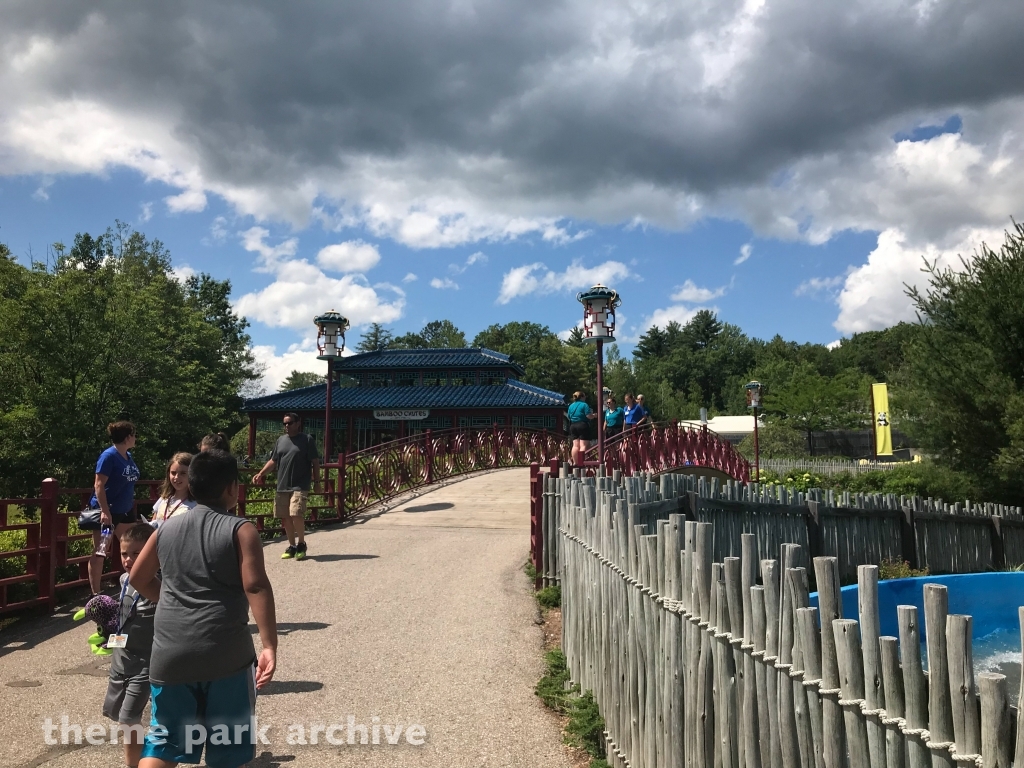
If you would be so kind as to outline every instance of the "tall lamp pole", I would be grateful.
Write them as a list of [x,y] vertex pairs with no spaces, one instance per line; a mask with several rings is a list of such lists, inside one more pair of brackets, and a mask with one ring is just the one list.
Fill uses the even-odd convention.
[[345,346],[345,333],[350,326],[349,320],[333,309],[313,319],[318,328],[317,347],[319,352],[318,359],[328,362],[326,385],[325,424],[323,447],[325,464],[330,462],[330,457],[333,452],[331,422],[332,418],[333,361],[340,358]]
[[754,419],[754,432],[755,464],[755,482],[759,482],[760,478],[759,469],[759,457],[758,424],[757,411],[760,406],[761,394],[761,384],[756,381],[752,381],[745,385],[747,396],[747,406],[752,410]]
[[615,319],[615,311],[622,301],[616,291],[598,283],[588,291],[579,293],[576,298],[584,306],[583,335],[585,340],[596,342],[597,390],[598,462],[601,467],[605,467],[605,430],[603,404],[603,343],[614,341]]

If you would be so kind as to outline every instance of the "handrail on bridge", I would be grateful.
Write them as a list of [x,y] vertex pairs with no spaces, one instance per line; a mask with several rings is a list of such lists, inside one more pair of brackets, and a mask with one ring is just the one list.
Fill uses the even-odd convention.
[[[605,441],[605,472],[610,475],[613,470],[620,470],[627,474],[642,472],[658,473],[688,467],[699,467],[717,470],[737,480],[750,482],[750,464],[735,448],[732,444],[707,428],[681,425],[674,421],[656,423],[626,430]],[[589,448],[586,457],[596,465],[597,461],[597,447]]]

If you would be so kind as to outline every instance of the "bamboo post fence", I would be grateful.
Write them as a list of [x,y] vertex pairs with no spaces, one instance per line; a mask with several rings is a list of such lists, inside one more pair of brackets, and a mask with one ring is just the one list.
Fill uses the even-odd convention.
[[[1024,759],[1022,711],[1010,706],[1005,676],[973,673],[971,616],[948,615],[946,587],[927,583],[922,617],[912,605],[897,608],[898,637],[879,636],[878,567],[861,562],[856,569],[859,601],[857,617],[843,617],[840,591],[842,560],[837,554],[810,554],[806,543],[780,541],[753,516],[740,522],[726,513],[716,522],[700,519],[701,500],[722,501],[723,485],[672,477],[567,477],[547,479],[545,513],[553,517],[556,536],[544,578],[563,587],[563,645],[573,683],[592,692],[605,720],[608,763],[619,768],[862,768],[1012,767],[1015,754]],[[752,489],[747,504],[787,507],[797,501],[786,494]],[[811,574],[818,591],[818,607],[809,607]],[[922,670],[922,620],[929,672]],[[1024,638],[1024,606],[1019,617]]]

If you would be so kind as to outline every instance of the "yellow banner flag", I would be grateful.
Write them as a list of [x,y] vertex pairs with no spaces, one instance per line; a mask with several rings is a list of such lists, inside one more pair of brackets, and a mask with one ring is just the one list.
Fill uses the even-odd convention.
[[885,383],[872,384],[872,399],[873,423],[875,438],[875,456],[891,456],[893,452],[892,447],[891,422],[889,411],[887,388]]

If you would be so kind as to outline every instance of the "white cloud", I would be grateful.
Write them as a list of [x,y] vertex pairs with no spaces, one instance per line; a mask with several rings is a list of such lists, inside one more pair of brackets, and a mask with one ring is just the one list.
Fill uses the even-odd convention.
[[44,178],[32,195],[32,199],[41,202],[45,202],[49,200],[49,195],[48,191],[49,187],[53,185],[53,178]]
[[[647,316],[636,330],[636,337],[653,327],[665,328],[671,321],[684,325],[690,321],[704,307],[687,307],[683,305],[674,305],[668,307],[655,310],[651,315]],[[717,312],[717,307],[710,307],[710,311]]]
[[722,286],[714,290],[697,286],[692,280],[687,279],[682,286],[677,288],[675,293],[671,294],[671,299],[675,301],[700,304],[706,303],[724,295],[728,286]]
[[581,261],[575,260],[562,272],[554,272],[539,262],[514,268],[504,275],[497,302],[505,305],[516,297],[534,294],[546,294],[588,288],[597,283],[608,285],[632,276],[628,267],[619,261],[607,261],[594,267],[584,267]]
[[[572,333],[575,329],[583,329],[583,322],[581,319],[577,324],[572,327],[559,332],[556,335],[563,341],[567,341],[570,337]],[[617,316],[617,323],[619,318]]]
[[418,280],[418,276],[416,274],[409,272],[403,277],[402,282],[405,283],[410,283]]
[[326,246],[320,250],[317,256],[317,262],[322,268],[333,271],[352,273],[369,271],[380,262],[380,254],[376,246],[359,240],[354,240]]
[[810,278],[800,283],[794,291],[794,296],[809,296],[823,293],[834,294],[836,290],[847,280],[845,275],[824,278],[816,277]]
[[200,212],[205,209],[208,201],[205,192],[201,189],[187,189],[177,195],[166,197],[164,200],[167,205],[169,210],[173,213],[196,212]]
[[833,350],[841,346],[842,340],[838,339],[826,344],[827,349]]
[[139,221],[143,223],[148,222],[152,218],[153,212],[153,203],[151,202],[141,203],[140,210]]
[[279,355],[273,345],[253,345],[253,353],[257,363],[264,366],[263,382],[268,392],[275,392],[293,371],[312,372],[323,375],[326,371],[326,363],[317,359],[314,337],[309,336],[299,343],[290,345],[286,351]]
[[253,227],[239,234],[245,249],[260,255],[259,264],[254,271],[273,274],[275,280],[263,289],[243,295],[235,304],[235,309],[247,317],[273,327],[285,327],[304,332],[308,330],[314,316],[327,309],[337,309],[355,325],[392,322],[401,316],[405,304],[404,295],[397,287],[385,284],[380,288],[396,291],[398,295],[391,301],[384,300],[361,274],[347,274],[340,278],[329,277],[323,270],[304,259],[294,258],[298,247],[297,238],[290,238],[273,247],[265,242],[269,232],[262,227]]
[[431,287],[438,289],[451,289],[458,290],[460,286],[448,277],[443,279],[434,277],[430,282]]
[[197,271],[187,264],[182,264],[182,265],[171,268],[171,276],[179,282],[183,282],[189,278],[196,275]]
[[843,334],[884,328],[901,321],[909,321],[915,319],[915,311],[906,292],[906,285],[922,288],[927,284],[927,275],[921,272],[926,258],[929,263],[937,262],[940,267],[961,268],[960,256],[970,259],[982,241],[997,249],[1003,243],[1003,231],[999,229],[968,229],[951,237],[948,242],[938,245],[926,242],[914,242],[898,229],[884,230],[878,237],[876,248],[870,253],[865,264],[852,270],[846,278],[838,297],[839,315],[833,326]]
[[259,254],[262,266],[257,271],[272,271],[279,261],[295,255],[298,247],[298,239],[294,237],[285,240],[276,246],[271,246],[264,242],[270,233],[266,228],[256,226],[239,233],[244,249]]
[[740,251],[740,256],[735,259],[734,264],[738,266],[748,260],[752,254],[752,244],[748,243],[741,246]]
[[478,263],[487,263],[488,258],[483,252],[475,252],[466,259],[465,263],[461,265],[457,264],[449,264],[449,272],[454,275],[458,275],[462,274],[471,266]]

